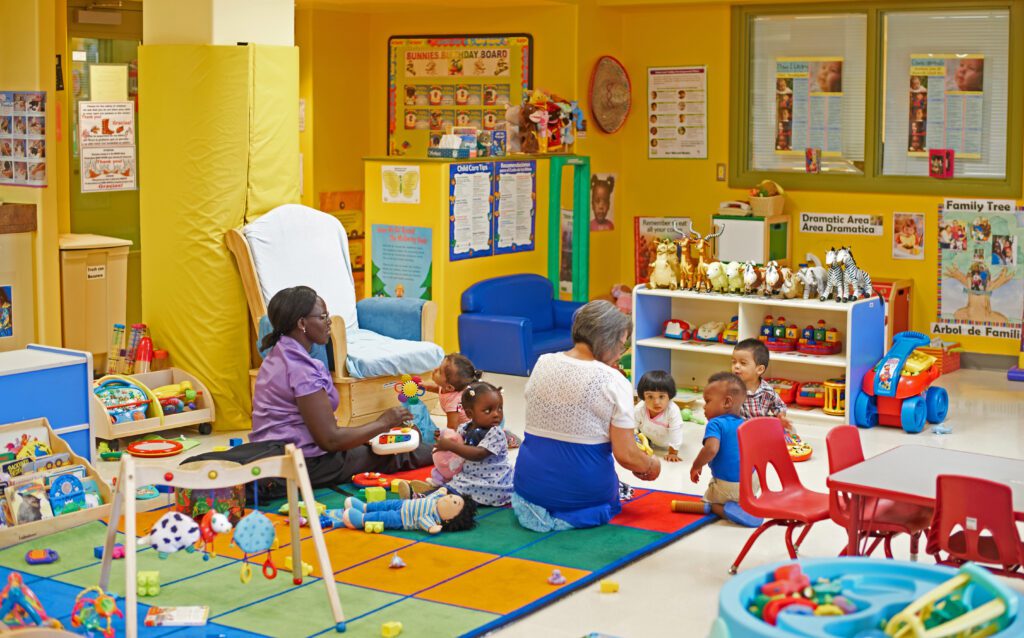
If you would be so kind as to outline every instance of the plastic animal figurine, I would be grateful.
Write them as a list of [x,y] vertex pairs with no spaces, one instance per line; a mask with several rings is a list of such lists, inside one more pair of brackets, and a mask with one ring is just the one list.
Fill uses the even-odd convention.
[[753,261],[746,261],[743,267],[743,291],[748,294],[756,294],[762,287],[764,279],[764,275],[763,270],[756,265]]
[[693,257],[691,250],[692,238],[684,234],[678,239],[674,241],[680,250],[679,269],[679,287],[685,290],[693,288],[695,280],[697,265],[697,259]]
[[158,554],[161,559],[166,559],[168,555],[183,549],[189,553],[195,551],[195,547],[200,540],[200,527],[193,519],[179,512],[168,512],[155,522],[148,535],[137,540],[139,545],[150,545]]
[[826,252],[825,264],[827,269],[827,278],[824,290],[821,291],[819,297],[820,301],[825,301],[832,297],[839,302],[846,302],[846,297],[842,265],[836,258],[837,250],[833,247]]
[[806,263],[801,263],[795,277],[803,287],[803,299],[809,299],[812,295],[816,296],[825,289],[826,271],[820,264],[815,256],[809,254],[808,258],[814,261],[816,265],[810,266]]
[[707,278],[713,291],[718,292],[725,292],[728,285],[728,278],[726,274],[726,267],[720,262],[716,261],[708,264],[707,273]]
[[787,299],[793,299],[803,295],[804,289],[804,283],[788,268],[783,267],[781,270],[783,283],[779,291],[782,296]]
[[696,248],[698,255],[698,261],[695,274],[694,290],[701,290],[710,291],[711,287],[707,279],[707,267],[711,260],[712,245],[709,241],[720,236],[725,231],[725,226],[721,226],[718,231],[702,236],[695,234],[699,238],[696,242]]
[[764,269],[764,279],[762,287],[762,292],[764,296],[771,296],[780,292],[784,282],[782,270],[777,261],[773,260],[768,262]]
[[726,292],[735,293],[742,292],[743,288],[743,263],[734,261],[728,263],[725,267],[725,272],[727,279],[727,283]]
[[859,268],[855,261],[850,248],[843,246],[836,253],[836,259],[843,267],[844,290],[849,289],[849,299],[865,298],[872,294],[872,284],[870,275],[865,271]]
[[678,287],[678,272],[673,267],[673,261],[671,258],[675,252],[675,243],[671,240],[658,240],[657,254],[654,262],[650,264],[649,284],[651,288],[667,288],[675,291]]
[[200,534],[200,539],[197,544],[197,549],[201,549],[205,551],[203,559],[208,561],[210,557],[216,555],[214,548],[214,540],[217,534],[224,534],[228,532],[232,529],[232,524],[226,515],[211,510],[206,513],[199,522]]

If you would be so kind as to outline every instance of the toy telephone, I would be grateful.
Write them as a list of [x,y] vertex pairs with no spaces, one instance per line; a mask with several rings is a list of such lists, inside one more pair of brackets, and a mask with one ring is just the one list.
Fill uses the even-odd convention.
[[749,203],[747,202],[736,200],[726,201],[720,203],[718,212],[722,214],[737,214],[747,216],[752,215],[752,209]]
[[396,454],[408,452],[415,450],[420,445],[420,435],[418,430],[412,427],[403,427],[401,428],[394,428],[388,432],[380,435],[376,437],[372,440],[371,445],[373,452],[379,455],[390,454]]

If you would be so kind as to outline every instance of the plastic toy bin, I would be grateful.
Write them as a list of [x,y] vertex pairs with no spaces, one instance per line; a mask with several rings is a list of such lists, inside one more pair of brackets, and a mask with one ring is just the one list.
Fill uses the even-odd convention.
[[[857,606],[858,611],[842,616],[820,616],[779,613],[776,626],[770,625],[751,613],[746,607],[763,585],[772,580],[774,570],[793,561],[772,564],[745,571],[725,584],[720,593],[719,616],[712,626],[709,638],[852,638],[874,629],[928,592],[957,574],[957,569],[892,560],[879,560],[867,558],[842,558],[838,559],[802,559],[797,561],[812,583],[821,577],[840,582],[844,595]],[[1016,615],[1003,630],[991,635],[1007,637],[1024,635],[1024,615],[1020,611],[1024,597],[1014,592],[1018,601]],[[976,585],[970,585],[963,600],[974,608],[992,599],[992,595]]]
[[94,369],[105,371],[112,327],[115,323],[125,324],[127,295],[127,261],[131,241],[118,238],[84,234],[66,234],[60,236],[62,308],[62,324],[65,347],[86,351],[93,355]]

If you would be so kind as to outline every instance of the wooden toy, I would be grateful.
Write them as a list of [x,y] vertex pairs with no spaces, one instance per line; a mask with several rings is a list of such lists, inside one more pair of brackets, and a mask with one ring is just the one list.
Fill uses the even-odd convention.
[[136,580],[137,592],[140,597],[150,597],[158,595],[160,592],[159,571],[143,571],[138,571]]

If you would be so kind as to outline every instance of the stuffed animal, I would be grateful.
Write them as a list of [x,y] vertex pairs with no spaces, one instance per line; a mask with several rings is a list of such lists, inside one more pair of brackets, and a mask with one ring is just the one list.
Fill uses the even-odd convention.
[[632,288],[624,284],[617,284],[612,287],[611,294],[615,305],[623,312],[630,315],[632,311]]
[[520,152],[521,146],[520,128],[522,105],[507,105],[505,113],[505,123],[507,152],[514,153]]
[[[464,459],[454,452],[437,450],[433,452],[432,457],[434,464],[435,470],[444,480],[444,482],[450,481],[455,475],[461,472]],[[447,438],[462,443],[462,436],[455,431],[447,428],[439,432],[438,438]]]
[[797,272],[794,276],[803,288],[803,298],[808,300],[812,295],[816,296],[825,289],[826,271],[819,265],[810,266],[806,263],[801,263]]
[[797,277],[790,269],[785,267],[781,269],[783,279],[783,283],[779,291],[782,296],[787,299],[793,299],[799,297],[803,294],[804,286],[802,280]]
[[[649,282],[650,288],[667,288],[675,291],[678,287],[678,263],[675,253],[675,243],[671,240],[658,240],[657,254],[654,262],[650,264]],[[672,267],[674,262],[676,266]]]
[[537,154],[540,150],[540,129],[537,121],[543,116],[535,115],[538,113],[545,113],[535,105],[528,103],[520,106],[518,127],[519,135],[519,148],[520,152],[530,154]]
[[170,554],[183,549],[190,553],[194,551],[201,538],[199,525],[191,518],[179,512],[168,512],[158,519],[151,529],[149,535],[143,537],[138,540],[138,545],[148,545],[158,552],[159,558],[164,559]]
[[764,269],[764,281],[762,287],[762,292],[764,296],[771,296],[780,292],[784,282],[782,270],[777,261],[773,260],[768,262]]
[[748,294],[756,294],[762,287],[764,279],[763,269],[759,267],[752,261],[746,261],[743,266],[743,291]]
[[328,510],[325,515],[351,529],[364,529],[365,523],[382,522],[385,529],[422,530],[434,535],[442,531],[462,531],[472,529],[475,525],[476,504],[473,500],[454,494],[448,494],[447,489],[442,487],[434,492],[419,498],[407,500],[395,499],[365,503],[354,497],[345,498],[345,510]]
[[820,301],[825,301],[832,297],[839,302],[845,302],[848,296],[845,287],[844,277],[841,263],[837,258],[838,251],[833,247],[829,249],[826,253],[825,265],[827,270],[827,277],[824,288],[820,291],[819,296]]
[[726,266],[720,262],[716,261],[708,264],[707,271],[707,278],[713,291],[718,292],[725,292],[728,286],[728,278],[726,274]]
[[726,291],[732,293],[742,292],[743,288],[743,263],[733,261],[728,263],[725,267],[725,272],[727,279],[727,286]]

